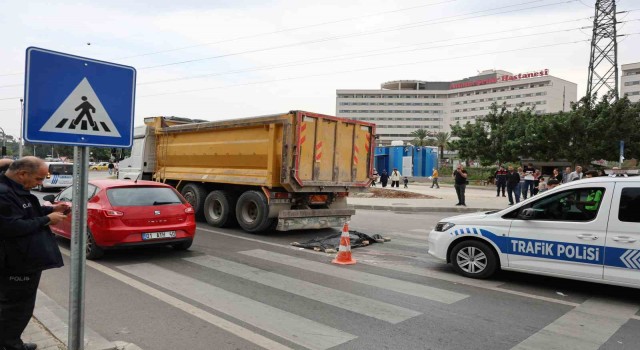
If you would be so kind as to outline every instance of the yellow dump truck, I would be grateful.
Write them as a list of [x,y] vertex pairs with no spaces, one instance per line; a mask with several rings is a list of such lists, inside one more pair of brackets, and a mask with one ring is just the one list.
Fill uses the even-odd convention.
[[119,178],[148,178],[172,185],[191,203],[197,214],[213,226],[220,227],[238,224],[247,232],[258,232],[275,229],[281,231],[342,226],[356,211],[347,207],[346,198],[350,192],[363,190],[370,185],[372,175],[375,125],[368,123],[301,111],[292,111],[284,114],[211,122],[195,122],[181,118],[163,117],[145,118],[146,127],[138,130],[131,158],[120,163]]

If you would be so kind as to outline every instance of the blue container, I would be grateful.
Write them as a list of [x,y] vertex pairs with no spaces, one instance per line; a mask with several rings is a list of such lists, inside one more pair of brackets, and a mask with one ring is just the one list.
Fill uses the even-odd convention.
[[380,175],[384,169],[390,174],[394,167],[403,172],[403,157],[412,157],[412,171],[402,176],[426,177],[431,176],[433,168],[437,168],[438,164],[438,151],[436,147],[418,147],[411,145],[403,146],[391,146],[375,147],[374,167]]
[[389,168],[389,147],[376,147],[374,157],[374,167],[379,174],[381,174],[383,169],[389,172],[388,168]]

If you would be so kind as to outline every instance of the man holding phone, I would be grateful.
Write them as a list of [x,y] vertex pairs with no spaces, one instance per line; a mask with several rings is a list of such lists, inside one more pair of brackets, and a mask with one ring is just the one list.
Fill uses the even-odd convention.
[[454,186],[458,198],[458,202],[455,206],[466,206],[465,197],[465,193],[468,175],[462,164],[458,164],[452,175],[455,180]]
[[41,272],[44,270],[63,266],[63,260],[55,238],[49,227],[65,219],[65,212],[71,208],[62,202],[51,207],[41,207],[39,199],[30,193],[31,189],[41,184],[48,174],[48,167],[43,160],[36,157],[24,157],[12,163],[5,174],[0,175],[0,349],[9,350],[34,350],[38,345],[31,343],[23,343],[21,336],[33,313]]

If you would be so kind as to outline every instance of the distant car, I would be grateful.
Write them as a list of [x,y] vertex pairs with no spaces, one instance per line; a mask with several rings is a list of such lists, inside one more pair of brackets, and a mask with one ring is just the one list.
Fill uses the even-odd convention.
[[48,173],[47,175],[40,185],[38,185],[35,189],[42,192],[48,189],[58,189],[67,187],[73,184],[73,163],[51,162],[45,162],[48,168]]
[[[86,257],[91,260],[100,258],[105,250],[148,245],[169,245],[178,250],[187,250],[192,244],[196,229],[194,210],[182,196],[172,187],[161,183],[150,181],[108,180],[89,180],[88,190],[87,236]],[[72,218],[70,213],[65,220],[51,227],[54,234],[67,238],[71,237]],[[53,203],[63,202],[73,205],[72,191],[73,187],[69,187],[58,194],[45,196],[43,200]]]
[[102,162],[92,165],[90,165],[89,169],[91,170],[104,171],[108,170],[108,167],[109,163],[107,162]]

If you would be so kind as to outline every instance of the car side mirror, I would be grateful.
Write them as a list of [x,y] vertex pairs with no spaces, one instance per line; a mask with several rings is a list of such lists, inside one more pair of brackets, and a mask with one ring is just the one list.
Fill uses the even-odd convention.
[[43,199],[44,200],[48,202],[49,202],[53,203],[55,200],[55,195],[51,194],[44,196]]
[[521,211],[518,216],[519,219],[528,220],[533,219],[535,216],[535,210],[531,208],[526,208]]

